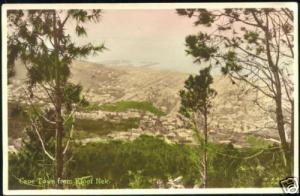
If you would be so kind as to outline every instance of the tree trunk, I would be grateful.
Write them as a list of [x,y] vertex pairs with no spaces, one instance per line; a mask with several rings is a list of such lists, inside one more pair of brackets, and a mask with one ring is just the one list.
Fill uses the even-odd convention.
[[203,166],[204,170],[203,185],[203,188],[206,188],[207,186],[207,168],[208,170],[207,165],[207,145],[208,135],[207,131],[208,133],[207,117],[207,110],[205,107],[204,116],[204,137],[205,135],[204,142],[204,155],[203,153],[204,167]]
[[281,143],[284,153],[285,158],[287,162],[287,169],[290,175],[291,173],[292,175],[291,160],[291,154],[288,142],[287,143],[286,137],[284,125],[284,120],[282,108],[282,102],[281,93],[281,89],[278,88],[277,90],[276,103],[276,115],[277,127],[281,141]]
[[287,143],[284,125],[284,120],[282,106],[282,97],[281,84],[277,67],[273,67],[272,71],[273,71],[275,81],[276,95],[275,99],[276,105],[276,117],[277,127],[281,141],[281,143],[284,153],[285,158],[287,162],[287,169],[290,175],[292,173],[291,162],[291,154],[288,142]]
[[56,12],[54,9],[53,16],[53,33],[54,47],[56,59],[56,75],[55,84],[56,82],[55,91],[55,97],[56,119],[56,182],[57,188],[62,189],[63,187],[63,183],[61,183],[61,181],[63,177],[64,159],[63,150],[63,144],[64,130],[62,112],[62,103],[63,95],[61,90],[62,88],[61,79],[59,71],[60,66],[59,57],[59,46],[60,48],[59,39],[57,34],[56,19]]
[[62,104],[61,101],[60,92],[61,91],[57,92],[56,101],[56,134],[56,176],[57,188],[63,189],[63,184],[58,182],[63,178],[63,167],[64,163],[63,148],[63,135],[64,129],[63,124],[63,120],[61,112],[61,108]]
[[266,14],[266,26],[261,28],[263,29],[265,33],[266,45],[266,52],[267,56],[268,64],[272,73],[274,76],[275,93],[274,91],[276,106],[276,115],[277,127],[281,142],[282,148],[283,149],[285,158],[287,162],[287,169],[289,173],[290,174],[291,174],[291,170],[290,166],[291,158],[289,148],[289,146],[286,140],[285,130],[284,125],[284,120],[282,106],[282,94],[281,87],[282,87],[279,74],[279,70],[278,65],[273,62],[270,48],[270,44],[269,40],[271,36],[270,30],[269,27],[269,17],[267,13]]

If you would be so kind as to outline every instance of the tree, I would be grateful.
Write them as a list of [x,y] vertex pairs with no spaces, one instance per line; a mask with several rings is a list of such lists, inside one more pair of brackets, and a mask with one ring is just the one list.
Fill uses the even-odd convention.
[[[56,162],[56,178],[57,188],[63,188],[63,184],[58,182],[63,178],[64,162],[65,155],[69,147],[70,141],[72,138],[74,119],[74,114],[78,104],[85,102],[84,98],[80,95],[82,88],[78,85],[73,84],[68,81],[70,74],[70,70],[69,66],[75,58],[85,57],[90,54],[103,51],[105,49],[104,45],[95,46],[89,43],[78,47],[67,32],[67,24],[71,22],[75,23],[75,29],[77,36],[83,36],[87,35],[84,24],[88,22],[98,22],[100,18],[101,10],[7,10],[9,32],[8,41],[8,66],[12,66],[17,58],[21,59],[27,70],[27,87],[26,91],[28,100],[35,112],[39,116],[43,117],[49,124],[55,125],[56,137],[55,143],[56,147],[56,151],[55,156],[50,154],[47,150],[43,140],[40,137],[38,127],[36,124],[36,118],[31,118],[31,123],[39,138],[44,152],[52,160]],[[48,119],[43,110],[37,110],[36,105],[37,100],[47,104],[48,102],[55,112],[55,120]],[[37,93],[37,89],[44,93]],[[67,138],[66,134],[70,134]]]
[[[239,84],[235,81],[243,81],[261,94],[261,97],[266,97],[273,101],[275,106],[275,110],[267,108],[258,100],[254,102],[267,112],[275,114],[275,120],[276,126],[281,142],[285,157],[288,163],[287,169],[292,173],[292,164],[294,129],[294,103],[292,94],[294,90],[293,83],[294,43],[293,28],[294,17],[292,12],[289,8],[275,9],[271,8],[253,9],[237,8],[235,9],[212,10],[200,9],[181,9],[177,10],[177,14],[196,18],[194,25],[204,27],[202,31],[197,35],[191,35],[186,38],[187,53],[195,58],[195,62],[208,61],[219,66],[223,74],[228,75],[235,84]],[[291,134],[291,144],[288,143],[286,134],[289,127]]]
[[[217,95],[216,91],[209,86],[213,83],[213,79],[210,74],[211,66],[210,66],[200,70],[199,75],[194,76],[190,75],[188,79],[185,82],[185,89],[180,91],[181,103],[181,107],[179,111],[187,117],[192,119],[193,123],[195,126],[198,134],[200,129],[199,125],[202,124],[204,125],[203,130],[204,128],[204,143],[202,147],[204,151],[203,154],[203,162],[202,164],[203,168],[203,172],[201,172],[202,177],[203,181],[202,185],[204,188],[207,187],[207,172],[208,168],[207,157],[208,130],[208,115],[212,106],[211,100]],[[201,119],[205,119],[203,123],[199,122]]]

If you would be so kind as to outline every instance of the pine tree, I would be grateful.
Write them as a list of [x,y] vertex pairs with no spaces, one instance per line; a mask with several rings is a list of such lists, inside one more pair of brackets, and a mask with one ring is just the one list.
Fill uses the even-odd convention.
[[199,75],[194,76],[190,75],[188,79],[185,82],[184,90],[180,90],[181,104],[180,112],[192,120],[198,134],[200,130],[199,124],[203,124],[204,142],[202,142],[203,155],[203,159],[202,166],[203,172],[200,172],[202,176],[202,185],[204,188],[207,187],[207,183],[208,157],[207,153],[208,141],[208,115],[212,106],[212,102],[211,100],[215,97],[217,93],[211,86],[213,82],[213,78],[210,74],[211,66],[200,70]]
[[[105,48],[103,44],[96,46],[89,43],[78,47],[66,30],[68,23],[73,22],[77,36],[84,36],[88,35],[83,25],[88,22],[98,22],[100,18],[101,10],[8,10],[8,24],[10,31],[8,38],[8,66],[12,67],[16,59],[20,58],[24,64],[27,70],[27,91],[28,99],[35,111],[39,111],[35,107],[34,100],[42,100],[49,103],[55,112],[55,120],[49,120],[43,111],[38,112],[38,115],[43,117],[48,123],[54,125],[56,133],[55,148],[56,149],[55,156],[50,154],[46,148],[44,141],[40,138],[41,144],[46,155],[52,160],[56,162],[56,178],[57,188],[64,188],[58,180],[63,179],[64,162],[65,155],[69,147],[70,141],[72,137],[73,130],[67,131],[70,126],[70,119],[73,125],[74,121],[73,115],[78,105],[85,101],[80,95],[81,89],[79,85],[72,84],[68,80],[70,76],[70,70],[69,66],[74,59],[87,56],[104,50]],[[35,89],[42,89],[47,99],[35,93]],[[31,119],[31,122],[38,135],[38,127],[36,124],[36,119]],[[70,134],[67,138],[66,134]]]

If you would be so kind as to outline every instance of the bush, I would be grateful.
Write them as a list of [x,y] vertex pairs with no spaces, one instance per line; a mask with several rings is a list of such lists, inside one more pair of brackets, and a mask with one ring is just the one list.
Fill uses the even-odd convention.
[[[148,136],[142,136],[131,142],[113,141],[109,143],[90,143],[85,146],[77,147],[74,153],[74,159],[70,164],[67,170],[67,174],[71,179],[80,176],[91,176],[104,178],[109,180],[110,183],[99,187],[99,185],[91,185],[86,188],[127,188],[135,184],[139,184],[143,188],[149,188],[153,187],[153,179],[161,179],[166,183],[169,177],[174,177],[183,176],[184,182],[186,186],[193,186],[199,175],[199,161],[196,149],[190,146],[180,145],[173,145],[165,143],[164,141],[154,137]],[[137,182],[137,177],[140,182]]]
[[17,102],[9,102],[8,105],[8,127],[9,133],[8,131],[9,137],[16,138],[24,136],[23,130],[29,124],[29,120],[27,115],[25,111],[25,107],[19,103]]
[[[37,181],[39,178],[44,179],[54,179],[55,173],[55,166],[54,162],[47,157],[42,150],[40,142],[36,135],[35,131],[29,127],[25,129],[26,136],[23,140],[23,147],[17,154],[13,153],[9,153],[9,189],[37,189],[50,188],[54,186],[44,184],[38,185],[36,182],[32,183],[20,183],[19,180],[33,180]],[[40,134],[43,139],[45,144],[45,148],[53,155],[55,151],[55,126],[48,123],[44,120],[41,117],[39,121],[40,127]],[[53,111],[47,111],[47,118],[53,120]]]
[[138,128],[140,120],[139,118],[130,118],[128,119],[122,119],[121,118],[119,122],[114,122],[106,120],[100,119],[96,120],[90,119],[77,119],[76,118],[74,128],[75,126],[76,131],[75,132],[75,136],[77,133],[77,135],[79,139],[92,136],[102,136],[115,131],[127,131],[133,128]]
[[231,144],[227,145],[221,144],[213,144],[209,153],[209,160],[208,185],[210,187],[220,188],[225,187],[279,187],[279,180],[286,178],[288,173],[285,166],[282,152],[281,151],[280,146],[264,146],[264,148],[259,148],[255,147],[236,149]]
[[[107,180],[107,183],[78,186],[72,185],[65,187],[69,188],[156,188],[156,180],[161,180],[165,185],[170,177],[174,179],[179,176],[183,176],[183,184],[187,187],[192,187],[201,181],[200,172],[200,165],[201,151],[195,146],[179,144],[169,144],[162,140],[155,137],[143,135],[132,141],[111,141],[107,143],[89,143],[83,146],[78,144],[72,147],[72,159],[66,162],[65,179],[86,178],[92,177]],[[237,149],[232,145],[209,143],[208,150],[208,159],[209,163],[208,174],[208,187],[213,188],[248,187],[278,187],[279,180],[286,178],[288,174],[283,160],[283,156],[280,146],[274,145],[259,149],[255,148],[245,148]],[[49,186],[39,187],[35,187],[19,184],[17,179],[23,177],[28,179],[41,178],[54,178],[54,166],[50,160],[44,155],[37,140],[32,140],[32,142],[28,142],[24,150],[16,154],[10,154],[9,159],[9,189],[34,188],[52,188]],[[28,132],[29,136],[34,133]],[[50,141],[53,147],[53,141]]]
[[258,149],[263,149],[268,148],[268,146],[272,145],[272,142],[268,141],[265,140],[259,137],[256,137],[251,135],[251,136],[246,137],[247,142],[250,144],[251,148]]

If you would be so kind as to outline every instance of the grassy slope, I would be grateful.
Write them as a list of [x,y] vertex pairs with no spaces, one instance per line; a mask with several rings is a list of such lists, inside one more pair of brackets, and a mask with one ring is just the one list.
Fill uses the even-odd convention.
[[147,111],[159,116],[164,114],[162,111],[155,107],[152,103],[145,101],[137,102],[139,101],[120,101],[120,102],[104,104],[102,105],[93,104],[85,108],[85,111],[90,111],[99,110],[115,112],[125,112],[131,109],[134,109],[145,112]]

